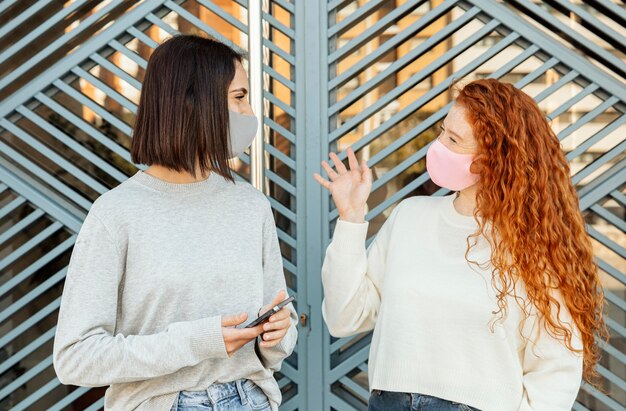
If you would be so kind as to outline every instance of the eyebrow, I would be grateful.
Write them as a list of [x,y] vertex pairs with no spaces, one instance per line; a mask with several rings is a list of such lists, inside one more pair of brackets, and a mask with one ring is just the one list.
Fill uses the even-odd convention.
[[465,139],[458,134],[451,130],[447,129],[444,122],[443,121],[441,125],[451,134],[461,140],[463,140]]
[[229,92],[231,93],[242,92],[243,94],[247,94],[248,92],[249,91],[245,88],[238,88],[240,89],[236,89]]

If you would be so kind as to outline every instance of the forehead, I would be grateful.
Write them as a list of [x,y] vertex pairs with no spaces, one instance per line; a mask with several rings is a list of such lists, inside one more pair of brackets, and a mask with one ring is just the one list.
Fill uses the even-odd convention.
[[247,74],[241,62],[237,61],[235,63],[235,74],[233,80],[230,85],[229,89],[248,88],[248,79]]
[[456,103],[450,108],[450,109],[445,121],[446,128],[450,131],[455,133],[461,137],[468,140],[473,140],[473,133],[470,125],[466,118],[466,112],[465,108]]

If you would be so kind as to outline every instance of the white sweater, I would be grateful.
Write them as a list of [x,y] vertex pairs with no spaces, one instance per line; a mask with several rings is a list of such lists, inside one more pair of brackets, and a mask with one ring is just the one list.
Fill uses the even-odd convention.
[[[395,208],[369,248],[365,247],[368,222],[357,224],[339,220],[322,268],[322,277],[325,294],[323,314],[331,335],[345,337],[374,329],[369,358],[369,388],[399,392],[420,393],[470,405],[485,411],[532,410],[558,411],[571,409],[580,386],[582,375],[582,355],[573,353],[544,329],[539,334],[536,310],[524,325],[521,332],[532,341],[521,337],[518,327],[524,314],[513,298],[508,299],[508,316],[490,329],[490,321],[497,318],[496,294],[491,283],[491,268],[481,269],[465,261],[466,239],[478,227],[473,217],[461,215],[453,206],[454,194],[443,197],[414,197],[404,200]],[[490,248],[484,239],[469,255],[481,263],[489,262]],[[574,325],[573,347],[582,348],[577,329]],[[561,319],[572,323],[567,308],[562,304]],[[518,285],[518,295],[525,297],[523,285]]]

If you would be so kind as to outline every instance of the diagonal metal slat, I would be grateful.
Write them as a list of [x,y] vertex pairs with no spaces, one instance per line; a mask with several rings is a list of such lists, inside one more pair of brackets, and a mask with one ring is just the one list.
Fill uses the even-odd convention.
[[107,45],[111,38],[116,38],[130,27],[134,25],[150,12],[154,11],[161,7],[161,1],[153,1],[149,2],[144,2],[129,10],[118,18],[98,35],[92,37],[84,43],[68,56],[52,65],[51,67],[43,72],[29,83],[4,100],[2,105],[0,105],[0,117],[4,117],[18,106],[24,103],[33,95],[49,85],[51,79],[56,79],[68,72],[74,67],[86,59],[92,54]]
[[123,0],[112,0],[109,4],[92,14],[80,23],[78,26],[57,39],[43,49],[25,63],[20,66],[19,70],[15,70],[0,79],[0,89],[4,88],[24,73],[42,61],[46,57],[54,51],[60,48],[92,25],[114,9],[124,3]]

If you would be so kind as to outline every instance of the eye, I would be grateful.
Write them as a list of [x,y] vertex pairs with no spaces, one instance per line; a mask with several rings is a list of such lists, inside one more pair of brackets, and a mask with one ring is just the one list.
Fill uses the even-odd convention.
[[243,95],[239,95],[235,97],[238,100],[243,101],[245,99],[245,95],[241,94]]
[[450,140],[455,144],[457,144],[457,142],[453,137],[449,137]]

